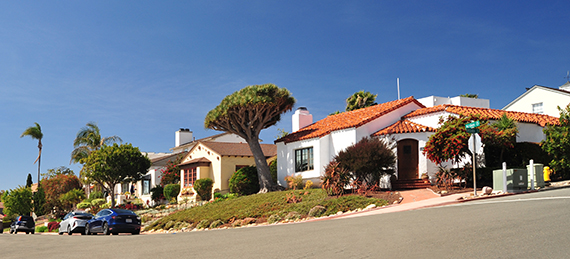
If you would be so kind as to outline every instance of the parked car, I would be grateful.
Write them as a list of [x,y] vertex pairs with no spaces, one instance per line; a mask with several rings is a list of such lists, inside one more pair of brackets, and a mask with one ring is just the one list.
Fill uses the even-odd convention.
[[63,235],[63,233],[67,233],[69,236],[73,233],[81,233],[83,236],[85,233],[85,226],[89,220],[93,218],[93,215],[84,211],[73,211],[65,215],[62,220],[59,224],[59,229],[58,231],[59,235]]
[[139,234],[141,230],[141,221],[140,217],[133,212],[129,210],[121,209],[117,209],[104,209],[97,213],[94,218],[88,221],[85,230],[85,234],[89,235],[91,234],[102,233],[106,235],[112,234],[125,233],[131,233],[135,235]]
[[26,234],[34,234],[35,232],[35,223],[34,219],[30,216],[20,215],[16,220],[11,223],[10,228],[10,234],[16,234],[19,232],[26,232]]

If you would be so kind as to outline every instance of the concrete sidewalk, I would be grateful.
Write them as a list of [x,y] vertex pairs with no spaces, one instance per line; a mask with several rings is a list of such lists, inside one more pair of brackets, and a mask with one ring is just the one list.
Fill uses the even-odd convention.
[[461,193],[442,196],[434,193],[429,189],[419,189],[415,190],[400,191],[400,195],[404,198],[401,203],[373,209],[339,216],[334,218],[347,218],[389,213],[405,211],[447,205],[457,203],[459,203],[461,198],[469,195],[469,193]]

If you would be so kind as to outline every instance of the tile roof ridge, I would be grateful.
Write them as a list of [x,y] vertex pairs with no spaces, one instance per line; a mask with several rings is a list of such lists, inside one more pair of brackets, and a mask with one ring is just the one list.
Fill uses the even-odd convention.
[[274,141],[274,143],[282,142],[287,143],[307,139],[321,137],[329,134],[333,131],[341,130],[354,127],[358,127],[363,125],[386,114],[411,103],[414,103],[420,107],[426,107],[418,101],[412,96],[409,97],[378,104],[364,108],[328,116],[290,134]]

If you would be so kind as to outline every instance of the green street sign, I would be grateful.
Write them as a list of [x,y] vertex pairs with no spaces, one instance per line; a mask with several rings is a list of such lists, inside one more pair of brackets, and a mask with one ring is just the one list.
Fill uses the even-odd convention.
[[466,131],[469,133],[473,133],[471,134],[476,133],[480,133],[480,130],[477,128],[466,128]]
[[480,126],[480,121],[474,121],[476,122],[472,122],[465,125],[467,126],[464,126],[468,129],[471,129],[476,128]]

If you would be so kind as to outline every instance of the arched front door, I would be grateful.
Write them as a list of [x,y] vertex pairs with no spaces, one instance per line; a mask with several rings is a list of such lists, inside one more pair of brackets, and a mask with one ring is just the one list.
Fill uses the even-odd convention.
[[402,180],[415,179],[419,179],[418,168],[418,159],[419,155],[418,150],[418,141],[414,139],[405,139],[398,141],[397,149],[398,171],[398,179]]

